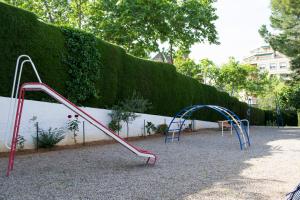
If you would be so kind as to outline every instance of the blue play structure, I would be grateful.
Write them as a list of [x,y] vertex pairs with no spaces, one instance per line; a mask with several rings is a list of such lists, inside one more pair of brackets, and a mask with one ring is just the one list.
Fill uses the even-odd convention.
[[287,194],[287,200],[299,200],[300,198],[300,183],[293,191]]
[[183,126],[186,120],[196,111],[206,108],[211,109],[221,114],[230,124],[233,128],[234,129],[239,141],[240,147],[241,150],[245,149],[250,146],[249,134],[249,130],[240,118],[233,112],[224,107],[213,105],[193,105],[183,109],[177,113],[175,115],[171,121],[166,132],[165,139],[165,143],[166,143],[171,140],[177,139],[179,141]]

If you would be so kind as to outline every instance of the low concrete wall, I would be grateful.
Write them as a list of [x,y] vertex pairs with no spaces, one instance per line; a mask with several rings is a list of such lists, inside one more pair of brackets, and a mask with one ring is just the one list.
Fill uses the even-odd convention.
[[[20,129],[20,133],[25,139],[25,149],[31,149],[35,147],[33,138],[36,134],[36,129],[34,125],[35,122],[39,123],[39,127],[43,129],[54,128],[65,128],[65,139],[57,145],[67,145],[74,144],[73,135],[71,132],[66,129],[67,124],[69,120],[67,116],[70,115],[74,116],[73,112],[61,104],[44,102],[39,101],[25,100]],[[172,118],[170,117],[137,113],[139,117],[129,125],[129,137],[143,136],[144,132],[144,121],[149,121],[156,125],[166,123],[168,124]],[[85,141],[87,142],[112,139],[106,135],[83,119],[79,117],[80,125],[79,129],[80,129],[77,139],[78,143],[83,142],[83,121],[85,124]],[[5,97],[0,97],[0,152],[7,151],[9,150],[5,147],[5,140],[6,136],[5,132],[7,124],[7,120],[8,116],[10,99]],[[108,125],[111,120],[108,114],[110,110],[85,107],[81,108],[105,125]],[[194,129],[209,128],[216,128],[218,127],[217,123],[194,120]],[[123,126],[120,132],[120,137],[126,137],[126,124],[122,124]],[[8,141],[11,142],[11,136],[9,136]],[[191,122],[187,120],[186,126]],[[35,121],[31,119],[37,117]]]

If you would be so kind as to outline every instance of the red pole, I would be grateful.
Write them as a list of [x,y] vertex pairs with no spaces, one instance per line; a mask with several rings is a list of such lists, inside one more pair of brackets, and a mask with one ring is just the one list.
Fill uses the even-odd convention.
[[18,103],[17,110],[15,118],[14,129],[13,136],[11,144],[11,148],[9,158],[9,162],[7,172],[7,176],[9,176],[10,172],[13,168],[14,157],[16,148],[17,138],[18,135],[21,118],[21,115],[23,107],[25,91],[22,87],[20,90],[18,101]]
[[15,139],[14,146],[14,150],[12,163],[11,170],[13,170],[14,162],[15,155],[17,144],[20,127],[22,114],[22,113],[24,102],[25,91],[23,88],[21,92],[22,93],[21,96],[21,107],[19,112],[19,116],[18,116],[19,118],[17,128]]

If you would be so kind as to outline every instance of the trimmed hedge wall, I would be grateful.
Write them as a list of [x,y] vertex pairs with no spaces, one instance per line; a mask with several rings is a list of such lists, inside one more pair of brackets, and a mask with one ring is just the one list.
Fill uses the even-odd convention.
[[[95,88],[99,91],[98,98],[92,97],[80,103],[81,105],[104,108],[108,108],[117,103],[121,100],[130,96],[134,90],[139,93],[151,102],[153,108],[147,113],[154,114],[167,115],[171,116],[184,107],[194,104],[213,104],[226,107],[234,111],[242,118],[246,118],[246,111],[248,107],[246,103],[241,103],[235,98],[230,97],[227,93],[217,91],[214,87],[201,84],[195,80],[178,73],[173,65],[140,59],[128,54],[121,48],[101,40],[97,39],[97,47],[101,57],[99,69],[101,74],[95,82]],[[67,54],[66,42],[68,38],[62,33],[61,28],[40,22],[34,14],[8,5],[0,2],[0,45],[1,49],[0,56],[0,96],[9,96],[13,79],[16,58],[21,54],[27,54],[31,56],[36,65],[42,80],[63,95],[68,96],[66,93],[66,84],[71,78],[68,72],[68,68],[63,63],[63,55]],[[263,125],[266,123],[265,111],[255,108],[251,108],[251,118],[252,124]],[[214,121],[221,118],[217,114],[209,110],[205,110],[196,114],[197,118]],[[34,81],[32,70],[26,67],[21,81]],[[48,100],[43,95],[31,94],[29,98]]]

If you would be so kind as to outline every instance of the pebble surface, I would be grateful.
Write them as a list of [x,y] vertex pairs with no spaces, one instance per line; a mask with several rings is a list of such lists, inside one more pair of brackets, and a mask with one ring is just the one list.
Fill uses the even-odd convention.
[[10,177],[5,176],[7,165],[7,158],[0,158],[0,200],[36,200],[40,199],[55,200],[90,200],[103,199],[107,200],[138,199],[142,200],[163,199],[179,199],[190,200],[194,199],[213,200],[228,200],[249,199],[253,200],[272,199],[285,199],[285,194],[291,191],[300,181],[300,128],[251,127],[251,137],[252,145],[249,149],[241,151],[236,137],[228,132],[222,137],[220,131],[204,130],[191,134],[182,135],[181,141],[165,144],[162,137],[151,138],[130,143],[153,152],[159,156],[155,166],[149,166],[145,165],[146,160],[137,156],[118,144],[94,146],[35,154],[16,156],[15,165]]

